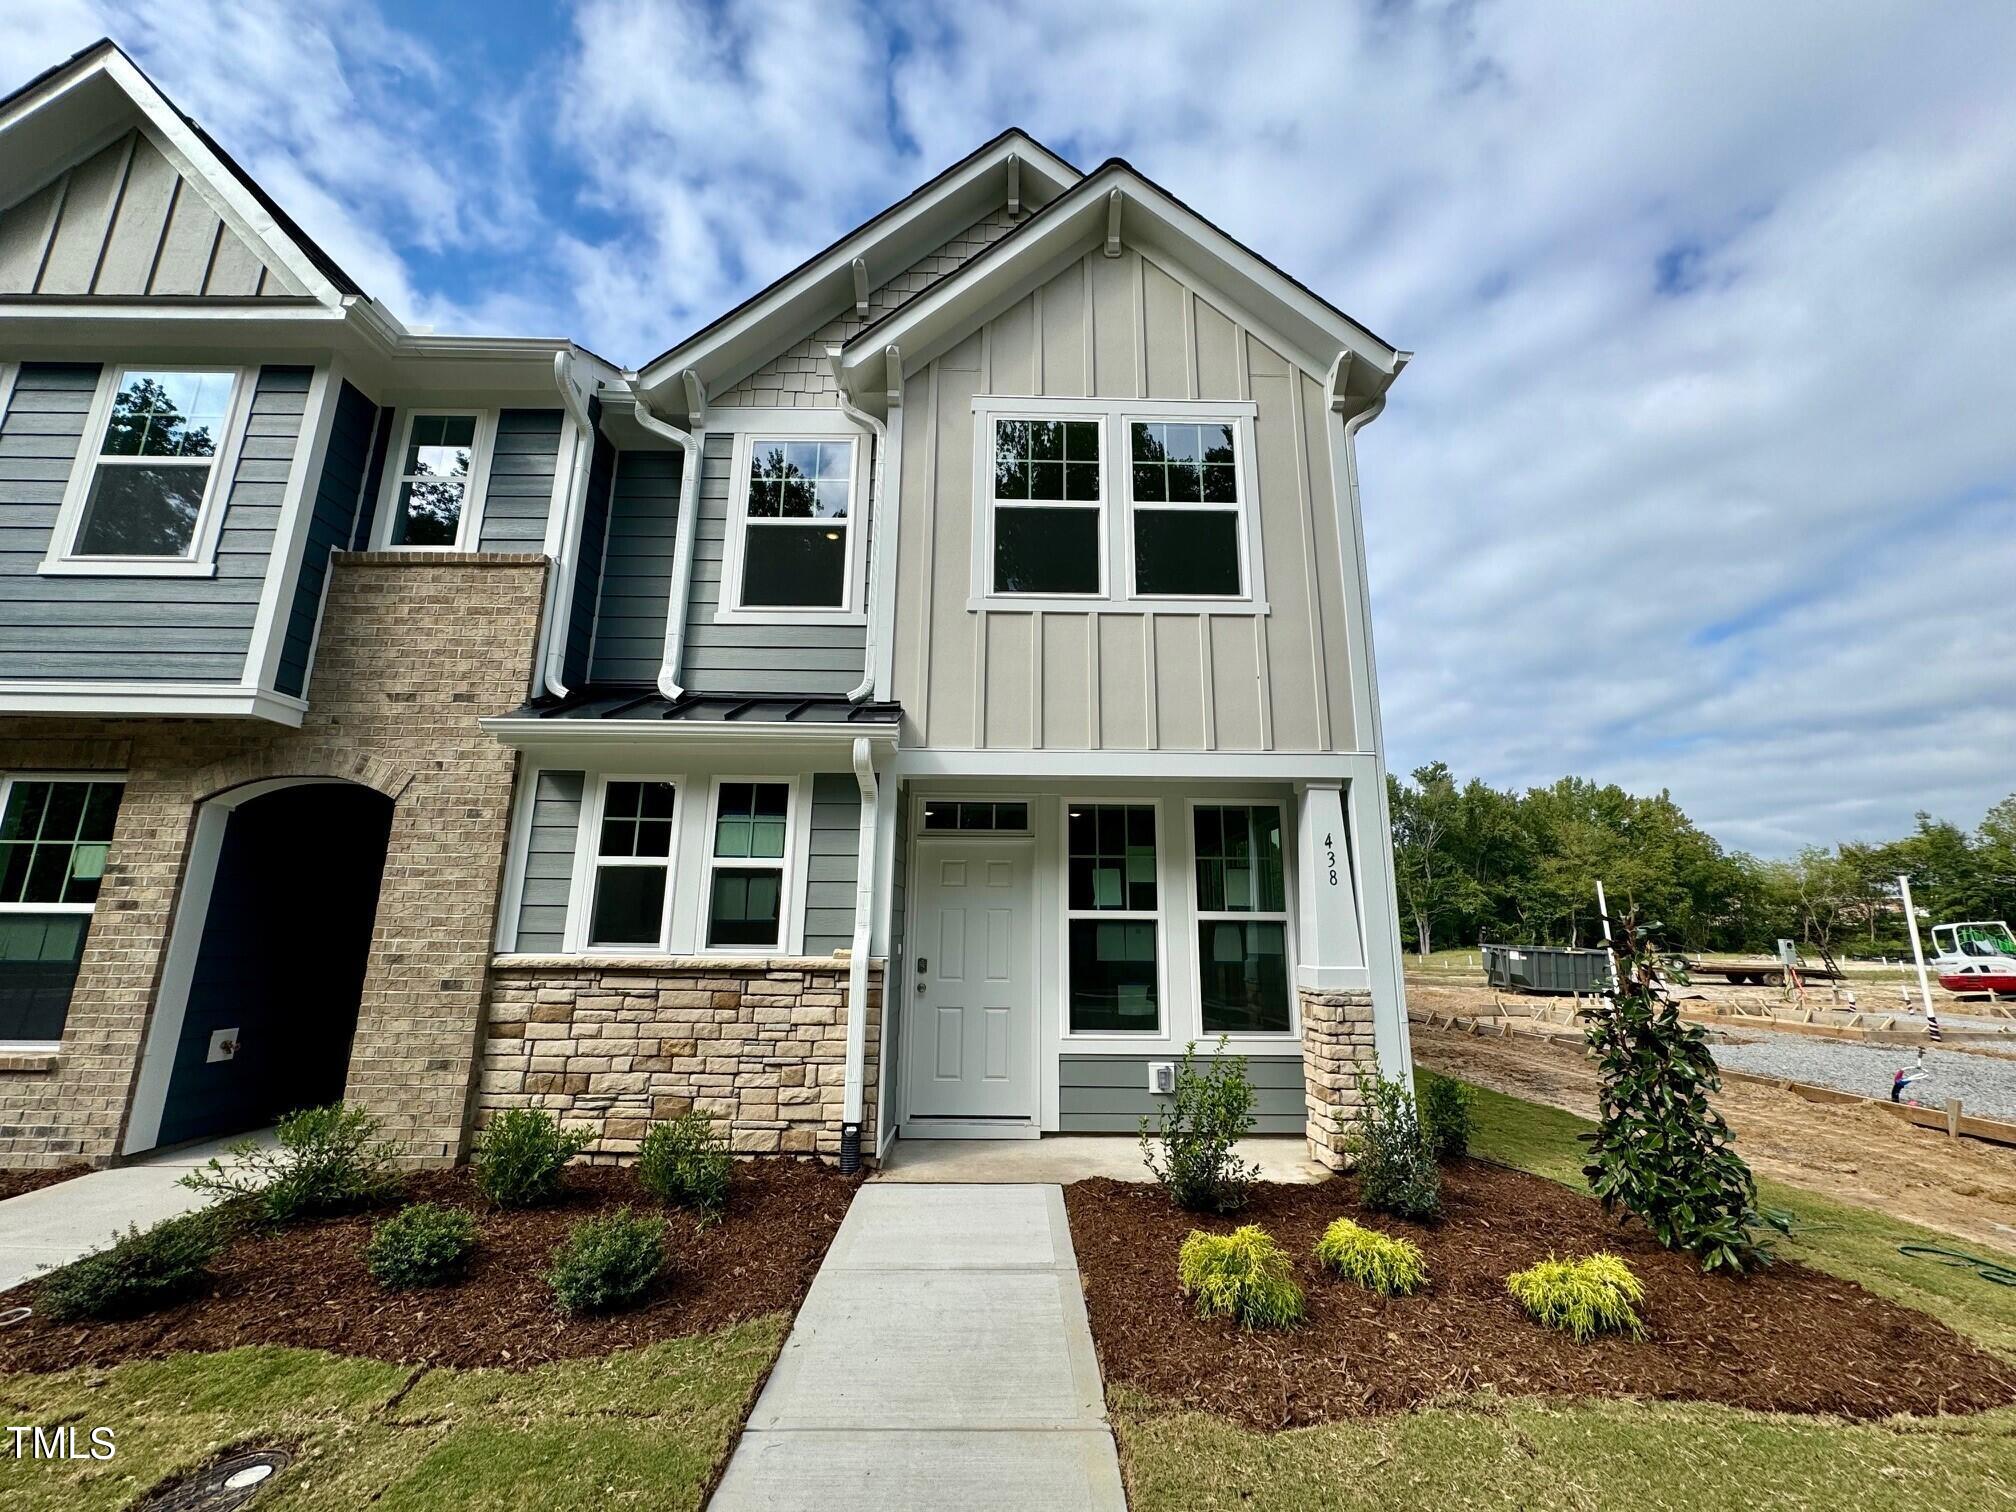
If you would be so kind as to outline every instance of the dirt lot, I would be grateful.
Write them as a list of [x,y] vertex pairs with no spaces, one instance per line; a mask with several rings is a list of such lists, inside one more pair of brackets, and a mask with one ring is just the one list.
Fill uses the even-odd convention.
[[[1910,1127],[1872,1109],[1817,1104],[1767,1086],[1730,1082],[1717,1102],[1737,1135],[1741,1151],[1758,1173],[2005,1250],[2016,1241],[2016,1150]],[[1496,1090],[1593,1118],[1597,1080],[1594,1070],[1576,1050],[1521,1039],[1481,1039],[1416,1023],[1410,1027],[1414,1056],[1421,1064]],[[1410,985],[1410,1008],[1461,1012],[1479,1001],[1479,990]]]

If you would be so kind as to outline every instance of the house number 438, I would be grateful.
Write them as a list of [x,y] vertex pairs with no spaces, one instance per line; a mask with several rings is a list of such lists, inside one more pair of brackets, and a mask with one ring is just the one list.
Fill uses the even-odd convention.
[[1323,842],[1325,849],[1329,885],[1335,887],[1339,884],[1338,862],[1333,834],[1326,834]]

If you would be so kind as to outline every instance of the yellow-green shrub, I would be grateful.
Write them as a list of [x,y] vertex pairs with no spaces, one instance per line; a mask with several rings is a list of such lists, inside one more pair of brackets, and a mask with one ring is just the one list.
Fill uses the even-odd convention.
[[1318,1263],[1363,1287],[1388,1295],[1411,1294],[1426,1283],[1428,1275],[1426,1263],[1417,1245],[1407,1239],[1390,1236],[1341,1217],[1329,1225],[1314,1247]]
[[1179,1282],[1185,1294],[1194,1298],[1198,1316],[1235,1318],[1245,1327],[1283,1327],[1299,1322],[1304,1314],[1304,1293],[1293,1276],[1289,1257],[1264,1230],[1248,1224],[1225,1236],[1193,1231],[1182,1245],[1179,1257]]
[[1642,1284],[1621,1258],[1608,1252],[1576,1260],[1548,1259],[1506,1278],[1509,1291],[1530,1316],[1547,1326],[1569,1332],[1582,1343],[1603,1332],[1620,1332],[1642,1337],[1643,1328],[1634,1308],[1644,1297]]

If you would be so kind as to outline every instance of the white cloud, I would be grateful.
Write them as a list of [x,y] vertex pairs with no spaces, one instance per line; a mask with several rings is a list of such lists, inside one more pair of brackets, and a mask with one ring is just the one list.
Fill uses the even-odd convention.
[[2016,572],[2016,114],[2007,85],[2016,10],[2006,6],[1390,4],[1385,6],[1005,3],[583,3],[514,77],[470,77],[399,28],[404,15],[183,5],[174,11],[3,1],[10,37],[39,65],[110,28],[374,291],[411,319],[573,334],[620,361],[641,362],[1012,122],[1082,163],[1120,154],[1382,333],[1420,353],[1362,447],[1387,731],[1396,766],[1436,757],[1500,783],[1546,782],[1567,769],[1673,794],[1729,842],[1775,851],[1806,841],[1897,832],[1922,805],[1967,822],[2016,784],[2016,656],[2009,605]]

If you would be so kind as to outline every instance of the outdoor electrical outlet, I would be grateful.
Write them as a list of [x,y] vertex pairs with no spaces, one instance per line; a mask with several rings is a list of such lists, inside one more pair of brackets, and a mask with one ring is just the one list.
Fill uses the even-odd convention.
[[1160,1061],[1148,1063],[1148,1086],[1151,1093],[1170,1094],[1174,1092],[1175,1082],[1175,1066],[1173,1062]]

